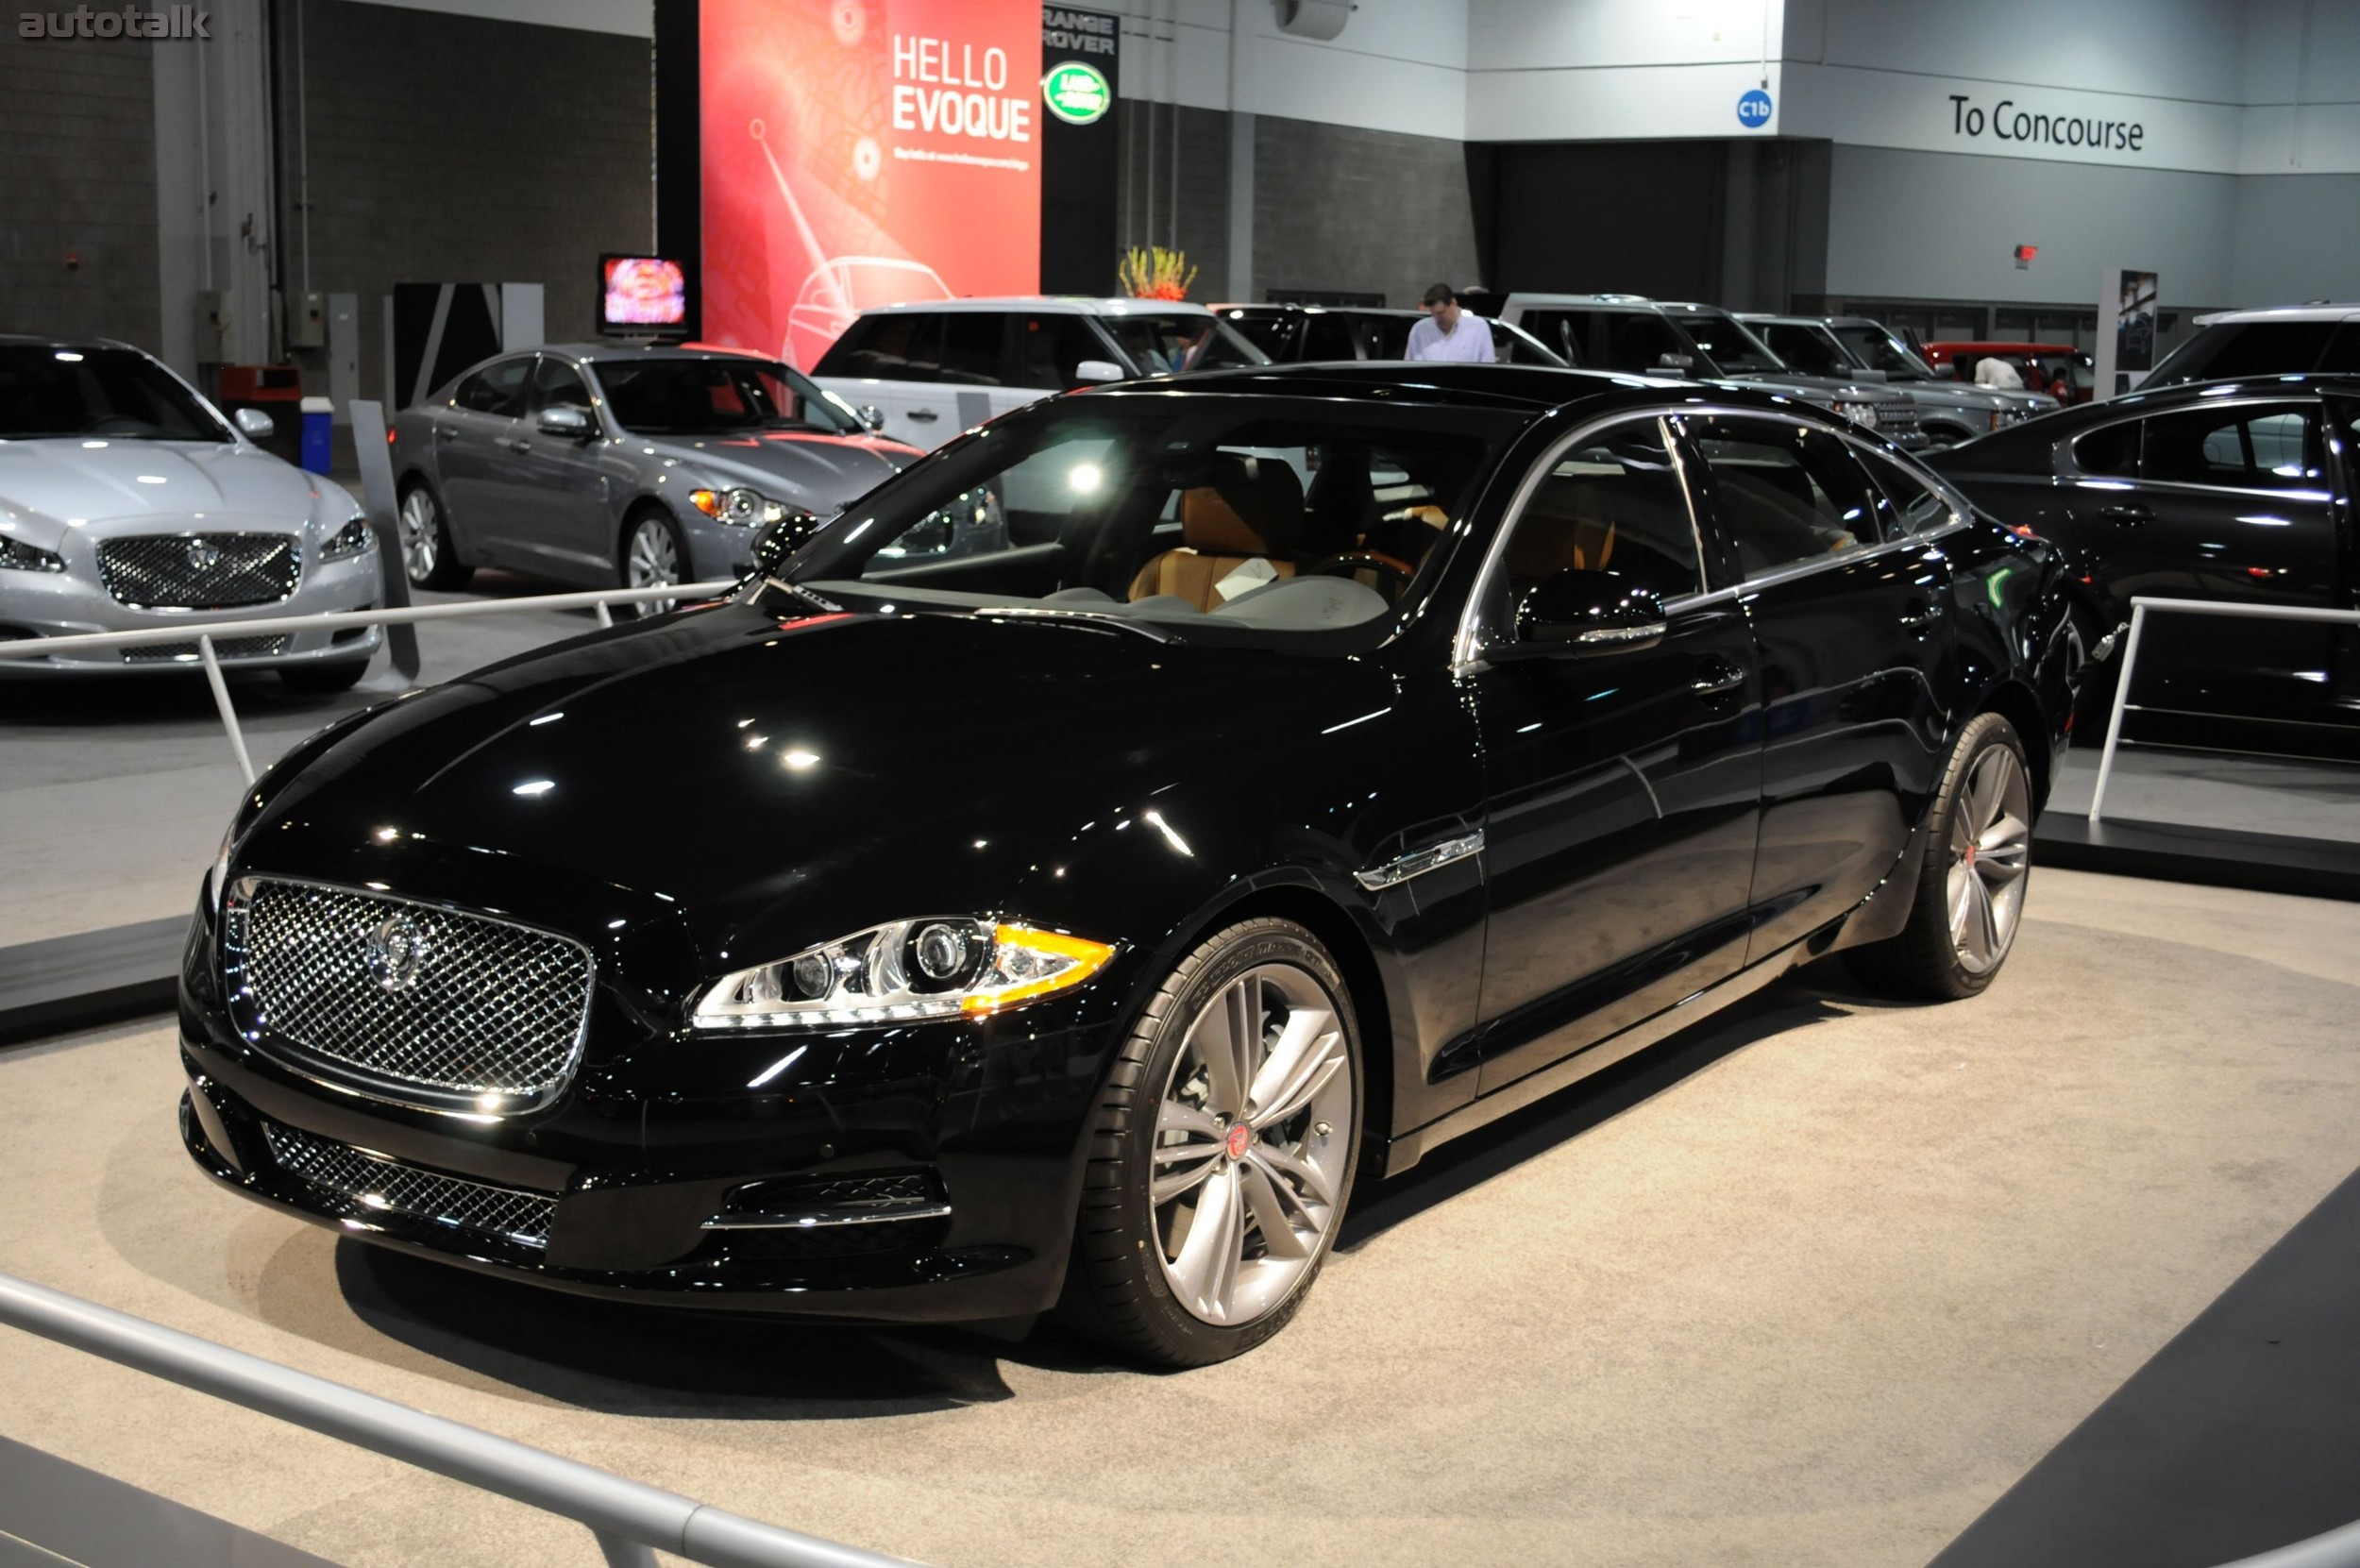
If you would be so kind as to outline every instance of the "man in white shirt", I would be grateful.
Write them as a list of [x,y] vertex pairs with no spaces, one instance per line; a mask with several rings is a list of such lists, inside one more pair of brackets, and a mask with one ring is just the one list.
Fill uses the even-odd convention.
[[1489,323],[1461,310],[1454,291],[1447,284],[1438,283],[1428,289],[1422,299],[1429,319],[1412,325],[1405,355],[1408,361],[1497,362]]

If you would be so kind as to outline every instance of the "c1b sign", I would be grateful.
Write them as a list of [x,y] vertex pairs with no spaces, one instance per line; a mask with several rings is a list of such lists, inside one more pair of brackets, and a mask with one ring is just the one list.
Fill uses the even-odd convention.
[[880,304],[972,295],[1029,294],[1039,288],[1041,10],[1037,0],[702,0],[700,14],[704,338],[769,353],[807,370],[857,314]]
[[1772,96],[1764,90],[1751,90],[1743,94],[1737,103],[1737,113],[1742,125],[1748,128],[1759,128],[1766,125],[1772,117],[1774,110]]

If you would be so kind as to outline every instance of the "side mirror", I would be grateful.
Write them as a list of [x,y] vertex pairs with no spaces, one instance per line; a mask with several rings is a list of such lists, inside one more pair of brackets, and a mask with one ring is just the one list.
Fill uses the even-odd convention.
[[855,411],[856,417],[864,430],[872,433],[882,431],[885,427],[886,416],[881,406],[874,404],[866,404],[858,407]]
[[1694,363],[1694,356],[1685,353],[1662,352],[1657,356],[1657,368],[1684,372],[1692,369]]
[[571,440],[586,440],[596,435],[596,427],[588,411],[574,405],[553,405],[542,410],[538,416],[537,427],[541,432],[555,437]]
[[1120,381],[1126,379],[1127,373],[1118,364],[1112,362],[1092,359],[1079,362],[1074,370],[1074,378],[1082,383],[1103,383]]
[[817,532],[829,519],[806,511],[792,511],[777,521],[767,524],[757,532],[751,547],[752,570],[758,575],[770,575]]
[[1533,653],[1601,654],[1644,649],[1659,643],[1668,631],[1668,616],[1660,594],[1615,571],[1574,568],[1557,572],[1529,586],[1515,604],[1514,626],[1517,645]]
[[1944,380],[1955,381],[1959,379],[1959,372],[1955,362],[1946,362],[1933,367],[1936,379]]
[[275,422],[270,414],[262,410],[249,407],[237,410],[233,415],[233,421],[237,429],[248,438],[259,442],[273,438],[277,432]]

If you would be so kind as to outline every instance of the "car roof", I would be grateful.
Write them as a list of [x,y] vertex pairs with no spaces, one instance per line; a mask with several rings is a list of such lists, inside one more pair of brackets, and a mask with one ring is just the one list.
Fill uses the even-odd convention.
[[1964,340],[1935,340],[1925,345],[1929,350],[1946,353],[1961,351],[1999,352],[2068,353],[2083,352],[2071,344],[2043,342]]
[[2198,325],[2240,324],[2267,321],[2296,321],[2336,322],[2360,314],[2360,303],[2337,303],[2313,300],[2302,305],[2233,310],[2198,315],[2194,319]]
[[776,357],[754,349],[710,344],[608,340],[540,345],[537,351],[567,355],[576,358],[635,356],[655,359],[707,360],[715,358],[747,358],[776,363]]
[[1034,295],[976,296],[936,300],[914,300],[871,307],[863,315],[940,311],[952,312],[1020,310],[1034,312],[1118,317],[1130,314],[1214,313],[1205,306],[1189,302],[1130,297],[1037,295]]
[[[1517,409],[1535,415],[1578,403],[1655,401],[1710,394],[1711,400],[1774,409],[1812,408],[1807,402],[1768,388],[1739,383],[1645,377],[1599,370],[1450,362],[1317,362],[1205,371],[1173,378],[1109,385],[1104,392],[1259,393],[1283,396],[1378,398]],[[1074,396],[1100,396],[1094,389]]]
[[114,339],[82,336],[46,336],[35,334],[0,333],[0,346],[43,346],[73,349],[89,347],[126,349],[142,353],[148,352],[134,345]]
[[[2232,396],[2242,398],[2313,396],[2328,391],[2360,396],[2360,374],[2285,374],[2230,378],[2209,381],[2176,382],[2168,385],[2145,388],[2116,397],[2071,405],[2043,416],[2037,428],[2064,434],[2145,412],[2167,411]],[[2033,426],[2010,427],[1984,439],[1995,442]]]
[[1881,327],[1881,323],[1873,318],[1853,314],[1830,315],[1814,315],[1777,312],[1734,312],[1740,321],[1750,323],[1759,322],[1831,326],[1842,325],[1857,325]]

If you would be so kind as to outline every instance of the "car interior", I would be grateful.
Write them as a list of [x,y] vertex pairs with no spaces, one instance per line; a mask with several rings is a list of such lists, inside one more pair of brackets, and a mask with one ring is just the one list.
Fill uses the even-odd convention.
[[1480,438],[1276,420],[1224,423],[1193,440],[1176,427],[1160,441],[1121,441],[1077,423],[970,486],[996,496],[1010,521],[1005,544],[961,556],[912,562],[886,538],[795,574],[819,591],[891,584],[900,599],[981,607],[1030,602],[1045,609],[1159,619],[1212,618],[1270,627],[1331,627],[1381,617],[1411,584],[1464,500],[1486,454]]

